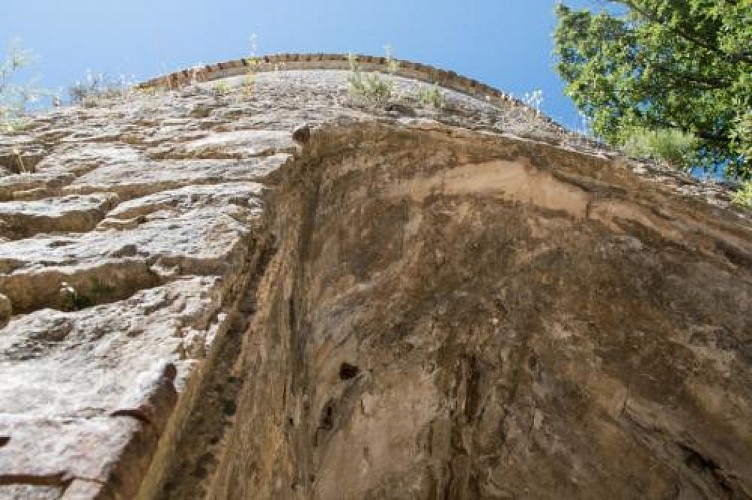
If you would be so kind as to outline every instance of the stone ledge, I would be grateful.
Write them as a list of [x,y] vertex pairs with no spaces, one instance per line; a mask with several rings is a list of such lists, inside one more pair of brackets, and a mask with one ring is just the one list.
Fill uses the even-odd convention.
[[[288,54],[284,53],[243,59],[239,59],[178,71],[151,79],[138,85],[139,89],[157,88],[176,89],[194,82],[204,82],[254,72],[263,72],[283,70],[350,70],[348,55],[319,53],[303,54]],[[487,100],[499,106],[509,106],[526,108],[532,113],[536,113],[544,121],[563,130],[562,126],[549,117],[540,113],[513,96],[472,78],[459,75],[455,72],[405,60],[393,59],[399,65],[394,74],[398,76],[437,84],[443,87],[469,95],[482,100]],[[384,57],[355,54],[362,71],[387,71],[387,58]]]

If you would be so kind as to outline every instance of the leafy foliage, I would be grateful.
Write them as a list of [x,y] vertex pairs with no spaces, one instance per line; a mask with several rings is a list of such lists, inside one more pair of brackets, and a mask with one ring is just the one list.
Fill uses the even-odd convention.
[[[260,65],[260,59],[254,55],[253,55],[250,57],[245,59],[245,62],[248,68],[242,82],[243,93],[245,97],[249,97],[253,94],[256,78],[256,74]],[[252,35],[252,55],[255,54],[255,35]]]
[[732,200],[735,205],[745,208],[752,209],[752,181],[746,181],[739,190],[737,190]]
[[123,97],[128,91],[131,85],[124,77],[117,79],[111,78],[102,73],[95,73],[88,71],[85,79],[74,84],[68,90],[72,104],[80,104],[89,107],[95,106],[100,103],[103,99],[109,99],[119,97]]
[[736,118],[734,127],[731,134],[731,138],[734,149],[744,156],[748,161],[752,160],[752,109]]
[[635,128],[624,134],[625,140],[622,148],[626,154],[635,157],[662,161],[676,168],[687,169],[697,165],[702,161],[698,156],[699,140],[692,134],[675,129],[657,129]]
[[[348,56],[351,72],[348,78],[351,93],[369,100],[378,101],[387,101],[391,96],[394,88],[394,84],[391,78],[384,78],[375,73],[364,74],[361,70],[356,55],[350,54]],[[392,58],[390,50],[387,47],[386,65],[387,71],[391,77],[398,69],[398,62]]]
[[544,99],[542,90],[537,89],[530,92],[526,92],[522,98],[522,102],[531,108],[535,110],[536,115],[540,113],[540,108],[542,103]]
[[214,94],[218,96],[228,94],[230,91],[230,87],[226,81],[222,80],[219,80],[213,84],[213,90]]
[[33,61],[34,55],[30,50],[20,48],[18,40],[10,42],[5,58],[0,63],[0,132],[12,134],[23,128],[23,115],[28,104],[40,98],[45,92],[36,88],[31,84],[18,84],[13,81],[17,73]]
[[575,10],[562,4],[557,6],[558,25],[555,32],[555,51],[559,60],[557,69],[568,85],[566,91],[581,111],[591,120],[595,133],[614,145],[623,145],[635,128],[679,130],[698,138],[698,152],[711,161],[731,161],[733,176],[752,179],[751,138],[748,115],[752,110],[752,5],[748,0],[612,0],[604,3],[621,8],[619,12]]
[[417,92],[417,100],[420,105],[432,107],[436,109],[442,109],[446,105],[444,94],[437,84],[434,84],[430,87],[421,86]]

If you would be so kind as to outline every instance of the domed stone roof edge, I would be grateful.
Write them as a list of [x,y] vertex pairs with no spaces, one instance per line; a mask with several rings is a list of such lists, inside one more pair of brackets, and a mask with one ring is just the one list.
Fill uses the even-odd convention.
[[[155,88],[176,89],[192,83],[210,81],[233,76],[238,76],[253,72],[261,72],[291,70],[350,70],[349,55],[320,53],[300,54],[284,53],[238,59],[185,69],[154,78],[137,85],[139,89]],[[472,78],[460,75],[455,72],[442,69],[430,65],[404,60],[392,59],[399,64],[393,74],[402,77],[422,81],[463,93],[499,106],[521,107],[539,115],[542,120],[563,130],[563,126],[511,95]],[[387,72],[387,57],[354,54],[361,70]]]

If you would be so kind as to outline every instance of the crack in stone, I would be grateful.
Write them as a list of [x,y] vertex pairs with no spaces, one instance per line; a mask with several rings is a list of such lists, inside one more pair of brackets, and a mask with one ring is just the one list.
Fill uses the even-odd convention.
[[21,473],[15,474],[4,474],[0,473],[0,485],[4,486],[11,485],[22,485],[49,486],[66,487],[76,478],[66,471],[48,474],[25,474]]

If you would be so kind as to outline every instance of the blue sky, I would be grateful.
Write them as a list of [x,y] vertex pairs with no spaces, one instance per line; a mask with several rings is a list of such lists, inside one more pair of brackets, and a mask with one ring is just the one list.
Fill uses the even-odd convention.
[[[0,21],[0,43],[19,36],[25,48],[33,49],[39,58],[31,72],[41,77],[41,85],[52,90],[60,90],[85,77],[87,70],[112,76],[126,75],[138,80],[201,63],[210,63],[247,56],[250,51],[249,36],[256,34],[259,54],[283,52],[351,52],[382,55],[386,44],[391,46],[395,57],[428,63],[475,78],[518,96],[536,89],[543,90],[542,109],[558,121],[572,127],[579,126],[579,119],[569,100],[563,94],[563,84],[554,71],[551,34],[555,25],[554,0],[381,0],[365,2],[354,0],[202,0],[5,0]],[[577,6],[594,4],[592,0],[571,0],[566,3]]]

